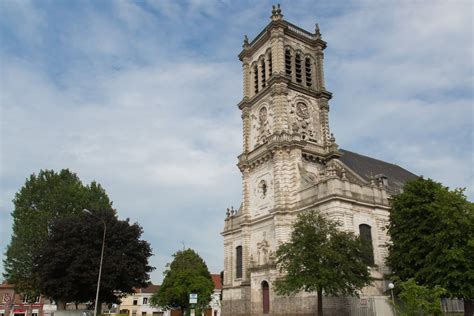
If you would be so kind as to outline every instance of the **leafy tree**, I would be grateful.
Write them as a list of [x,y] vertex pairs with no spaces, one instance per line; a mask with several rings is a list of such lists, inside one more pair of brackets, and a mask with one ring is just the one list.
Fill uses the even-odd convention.
[[42,170],[37,174],[32,174],[26,181],[24,185],[16,194],[13,200],[14,208],[12,213],[13,221],[12,239],[6,250],[4,262],[4,277],[11,283],[15,284],[18,289],[32,297],[39,295],[39,276],[33,272],[34,258],[38,256],[40,250],[46,239],[49,225],[54,218],[66,217],[79,212],[84,208],[105,210],[113,214],[112,203],[100,185],[94,182],[89,185],[84,186],[76,174],[71,172],[67,168],[56,173],[52,170]]
[[214,284],[207,266],[201,257],[193,249],[188,249],[177,252],[173,255],[174,259],[171,263],[167,265],[167,269],[164,273],[164,279],[162,284],[158,291],[151,297],[151,304],[162,306],[166,308],[180,308],[182,312],[189,309],[189,293],[196,293],[198,296],[198,302],[197,307],[201,310],[207,306],[210,301],[214,288]]
[[417,283],[432,288],[438,285],[446,289],[449,297],[465,298],[465,315],[472,315],[473,311],[474,287],[474,204],[467,200],[461,189],[451,190],[430,179],[419,178],[406,184],[403,192],[393,198],[392,207],[388,232],[391,238],[389,249],[388,263],[391,267],[394,275],[402,280],[414,278]]
[[[36,258],[34,272],[38,274],[41,292],[57,301],[64,302],[83,302],[95,300],[97,282],[103,234],[103,223],[94,216],[84,213],[80,215],[55,219],[49,227],[49,233],[45,244]],[[107,226],[102,273],[101,277],[99,303],[119,303],[117,293],[124,295],[133,293],[133,287],[145,287],[149,279],[149,273],[154,269],[148,265],[148,259],[151,255],[150,245],[145,240],[140,240],[143,230],[138,224],[130,224],[128,220],[119,220],[114,213],[101,211],[92,213],[103,220]]]
[[310,211],[299,213],[296,221],[293,225],[293,230],[290,240],[279,247],[276,253],[276,261],[285,276],[275,282],[275,286],[277,294],[295,294],[302,290],[309,292],[318,292],[318,315],[323,316],[323,306],[322,298],[323,294],[330,295],[357,295],[357,292],[372,281],[367,263],[364,259],[365,251],[365,245],[361,239],[350,232],[340,230],[340,224],[327,218],[315,211]]
[[446,290],[438,286],[431,288],[417,284],[415,280],[412,278],[405,281],[397,282],[397,286],[400,290],[398,296],[401,302],[401,308],[397,305],[397,315],[402,316],[419,316],[420,314],[425,315],[442,316],[443,314],[440,303],[440,298],[445,294]]

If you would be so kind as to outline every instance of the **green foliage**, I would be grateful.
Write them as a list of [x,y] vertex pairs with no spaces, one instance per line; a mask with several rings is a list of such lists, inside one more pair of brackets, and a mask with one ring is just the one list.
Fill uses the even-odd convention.
[[[49,232],[45,245],[41,248],[41,252],[35,259],[36,263],[33,270],[39,277],[39,283],[42,293],[59,301],[67,301],[86,302],[95,300],[96,289],[104,227],[102,221],[89,214],[82,213],[76,216],[64,217],[53,220],[49,228]],[[140,240],[143,230],[137,223],[131,225],[128,220],[123,221],[117,218],[114,212],[107,211],[93,212],[98,217],[103,219],[107,226],[100,290],[99,302],[118,303],[116,293],[119,292],[123,295],[133,293],[133,287],[145,287],[149,279],[149,273],[154,269],[148,265],[148,259],[151,255],[150,245],[146,241]]]
[[388,263],[391,267],[394,275],[403,281],[412,278],[418,283],[432,288],[438,285],[446,289],[449,296],[470,299],[474,298],[474,204],[466,200],[463,190],[457,189],[452,191],[431,179],[420,178],[405,185],[404,192],[394,197],[392,207],[388,232],[392,242],[389,246]]
[[14,208],[12,213],[13,221],[12,239],[6,250],[4,262],[4,277],[11,283],[15,284],[19,290],[32,296],[39,294],[39,276],[33,272],[34,260],[46,239],[48,231],[48,227],[53,219],[68,216],[79,213],[84,208],[107,210],[113,213],[112,204],[107,195],[100,185],[93,182],[89,186],[84,186],[76,174],[64,169],[57,173],[52,170],[42,170],[37,174],[33,174],[26,180],[25,184],[16,194],[13,200]]
[[372,281],[368,266],[364,259],[365,246],[363,242],[351,232],[342,231],[338,223],[327,218],[315,211],[307,211],[299,214],[293,228],[290,241],[280,246],[276,253],[276,260],[282,272],[286,272],[286,276],[274,282],[278,294],[294,294],[302,290],[309,292],[317,291],[329,295],[357,295],[357,291]]
[[171,263],[167,265],[167,269],[164,273],[164,279],[162,284],[158,291],[151,297],[151,304],[169,308],[179,308],[186,311],[189,307],[189,294],[194,293],[198,294],[198,309],[203,309],[210,302],[212,293],[214,289],[214,284],[207,266],[201,257],[193,249],[188,249],[177,252],[173,255],[174,259]]
[[443,314],[441,307],[440,299],[447,291],[439,286],[431,288],[417,284],[413,278],[411,278],[403,282],[397,282],[397,286],[400,290],[398,297],[401,303],[401,307],[397,305],[397,315],[402,316],[416,316],[423,315],[442,316]]

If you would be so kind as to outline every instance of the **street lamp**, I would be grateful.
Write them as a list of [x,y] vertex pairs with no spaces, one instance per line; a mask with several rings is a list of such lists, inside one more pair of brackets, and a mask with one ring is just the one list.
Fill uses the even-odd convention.
[[86,209],[83,209],[83,213],[84,212],[102,221],[102,222],[104,226],[103,235],[102,246],[100,263],[99,270],[97,286],[96,294],[95,307],[94,312],[94,316],[97,316],[98,301],[99,295],[100,283],[101,277],[101,273],[103,260],[105,243],[106,231],[106,225],[105,220],[97,216],[90,211]]
[[391,291],[392,302],[394,309],[395,315],[396,313],[396,311],[394,297],[393,290],[395,286],[391,281],[388,285],[388,286]]

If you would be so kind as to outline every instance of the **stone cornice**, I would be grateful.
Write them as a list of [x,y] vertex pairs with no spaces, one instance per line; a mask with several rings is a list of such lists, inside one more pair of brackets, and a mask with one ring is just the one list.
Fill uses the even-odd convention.
[[287,85],[287,88],[317,99],[322,98],[329,100],[332,98],[332,93],[326,90],[316,90],[305,87],[301,84],[296,83],[291,81],[292,80],[284,75],[277,74],[273,74],[268,81],[268,85],[252,97],[244,97],[237,105],[240,110],[246,107],[250,107],[254,104],[257,103],[269,93],[273,94],[275,89],[275,84],[283,83]]
[[243,61],[244,57],[248,57],[254,53],[270,38],[272,29],[281,28],[284,30],[284,34],[295,39],[300,41],[312,47],[320,47],[322,51],[327,47],[327,43],[316,36],[316,34],[313,34],[295,25],[284,20],[277,20],[275,21],[271,21],[247,46],[246,44],[244,48],[238,56],[241,61]]

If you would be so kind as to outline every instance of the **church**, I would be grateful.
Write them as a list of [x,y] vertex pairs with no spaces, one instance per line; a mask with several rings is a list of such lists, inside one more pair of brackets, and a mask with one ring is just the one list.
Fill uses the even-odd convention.
[[[383,278],[390,271],[385,262],[387,252],[386,243],[388,239],[385,228],[389,222],[390,196],[401,192],[404,182],[417,178],[414,174],[396,165],[339,148],[329,126],[328,115],[332,93],[326,90],[324,75],[324,50],[326,46],[317,24],[313,34],[283,19],[282,11],[279,6],[273,8],[269,24],[251,42],[246,36],[239,58],[242,63],[243,75],[243,97],[238,106],[241,111],[243,130],[243,149],[238,158],[238,167],[242,174],[242,203],[238,210],[228,209],[222,234],[224,239],[224,273],[222,307],[222,314],[226,316],[246,315],[315,315],[317,310],[316,293],[302,293],[291,297],[279,296],[274,292],[273,284],[281,275],[273,259],[273,255],[280,245],[289,240],[292,223],[299,212],[314,209],[341,222],[345,230],[352,231],[366,240],[371,241],[375,266],[370,271],[375,283],[363,290],[356,304],[363,305],[368,302],[378,302],[388,308],[386,316],[391,314],[384,295],[389,281]],[[350,298],[330,298],[324,297],[324,315],[351,315]]]

